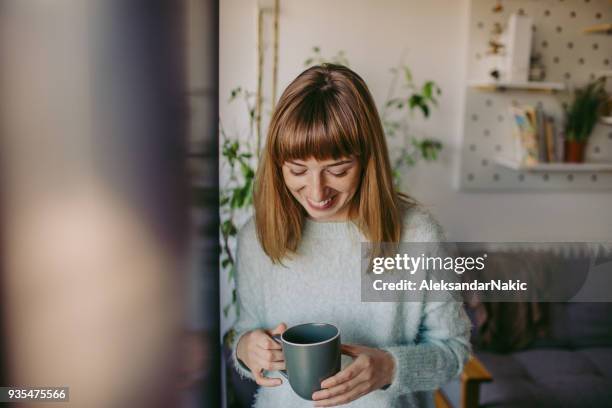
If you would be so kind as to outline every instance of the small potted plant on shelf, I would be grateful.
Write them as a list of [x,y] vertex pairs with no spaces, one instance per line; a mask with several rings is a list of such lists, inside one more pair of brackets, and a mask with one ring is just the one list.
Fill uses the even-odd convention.
[[574,94],[573,100],[570,105],[566,108],[565,113],[566,118],[565,125],[565,161],[572,163],[583,163],[585,147],[595,125],[602,113],[603,108],[607,102],[609,97],[605,89],[605,78],[603,77],[589,83],[583,88],[577,89]]

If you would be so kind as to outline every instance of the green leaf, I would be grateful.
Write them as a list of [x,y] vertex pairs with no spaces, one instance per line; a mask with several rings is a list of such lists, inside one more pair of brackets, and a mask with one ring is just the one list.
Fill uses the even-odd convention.
[[403,66],[404,76],[407,83],[412,83],[413,79],[411,71],[407,66]]
[[228,282],[230,282],[230,283],[234,280],[235,276],[236,268],[235,263],[234,265],[232,262],[231,267],[228,272]]
[[429,117],[429,113],[430,111],[428,105],[424,104],[422,104],[421,103],[420,108],[423,114],[426,118]]
[[421,95],[417,94],[413,94],[409,99],[409,105],[410,109],[414,109],[416,106],[420,106],[423,102],[423,99]]
[[401,175],[398,169],[394,169],[392,172],[392,177],[396,186],[400,184],[401,180]]
[[230,205],[232,209],[242,208],[244,200],[244,196],[242,188],[236,188],[232,190],[232,196],[230,201]]
[[237,187],[232,190],[232,198],[230,204],[231,207],[235,209],[238,208],[242,208],[246,206],[249,199],[251,193],[253,177],[246,180],[244,185]]
[[433,94],[433,89],[435,85],[432,81],[427,81],[423,86],[422,91],[423,97],[430,100]]
[[254,170],[245,163],[242,160],[240,163],[241,167],[241,171],[244,177],[248,179],[248,178],[252,178],[254,175]]
[[241,87],[237,87],[233,89],[232,89],[230,93],[230,97],[229,102],[231,102],[242,93],[242,89]]
[[246,206],[249,206],[253,204],[253,188],[251,188],[252,182],[253,181],[249,181],[249,188],[248,188],[244,202],[245,207]]
[[410,166],[414,166],[416,163],[415,159],[412,157],[413,156],[409,154],[404,157],[404,161],[406,162],[406,165]]
[[231,263],[230,259],[226,257],[221,260],[221,265],[223,269],[227,268]]
[[318,53],[320,52],[320,47],[316,46],[313,47],[313,52]]
[[236,234],[237,233],[237,229],[232,220],[225,220],[221,225],[221,230],[223,235],[226,236],[231,236]]
[[312,65],[313,61],[313,58],[308,58],[304,63],[305,66],[309,66]]

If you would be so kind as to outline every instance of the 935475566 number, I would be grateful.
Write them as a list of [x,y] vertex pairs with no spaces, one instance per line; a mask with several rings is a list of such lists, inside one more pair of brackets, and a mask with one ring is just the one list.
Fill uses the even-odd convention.
[[68,402],[69,392],[68,387],[27,387],[0,387],[0,402],[26,402],[31,401],[42,402],[46,401],[53,402]]

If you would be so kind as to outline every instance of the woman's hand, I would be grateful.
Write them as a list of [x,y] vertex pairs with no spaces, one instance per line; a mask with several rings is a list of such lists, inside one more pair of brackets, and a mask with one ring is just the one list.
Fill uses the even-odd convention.
[[282,334],[287,328],[286,324],[282,323],[272,330],[267,330],[259,329],[251,331],[242,336],[237,346],[237,357],[250,369],[258,385],[271,387],[281,385],[283,381],[279,378],[268,378],[263,376],[263,370],[273,371],[285,369],[284,357],[281,345],[270,337],[277,334]]
[[394,377],[395,361],[390,354],[382,350],[362,346],[345,344],[341,346],[341,352],[355,358],[353,362],[343,370],[321,383],[322,390],[313,393],[313,398],[316,402],[314,407],[327,407],[345,404],[382,387],[391,383]]

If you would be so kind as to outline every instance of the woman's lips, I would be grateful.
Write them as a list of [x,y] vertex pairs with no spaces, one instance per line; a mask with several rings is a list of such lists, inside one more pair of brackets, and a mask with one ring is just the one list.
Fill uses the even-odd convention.
[[320,202],[316,201],[312,201],[312,200],[308,198],[306,199],[310,207],[315,210],[319,210],[319,211],[328,209],[333,206],[335,199],[336,195],[332,196],[327,199]]

